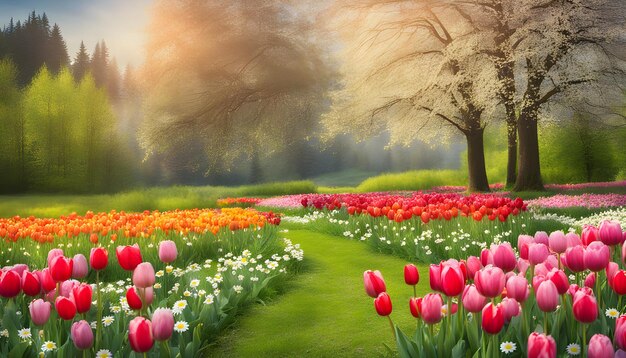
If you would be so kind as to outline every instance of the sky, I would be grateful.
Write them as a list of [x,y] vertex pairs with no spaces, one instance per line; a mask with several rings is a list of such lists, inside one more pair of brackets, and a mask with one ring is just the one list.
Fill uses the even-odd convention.
[[154,0],[0,0],[0,26],[7,24],[12,16],[15,21],[27,19],[29,13],[34,10],[39,14],[46,13],[51,24],[57,23],[60,27],[68,48],[68,53],[73,61],[82,39],[90,54],[94,51],[97,41],[104,39],[109,49],[111,57],[115,57],[121,70],[128,64],[136,66],[141,64],[144,56],[145,32]]

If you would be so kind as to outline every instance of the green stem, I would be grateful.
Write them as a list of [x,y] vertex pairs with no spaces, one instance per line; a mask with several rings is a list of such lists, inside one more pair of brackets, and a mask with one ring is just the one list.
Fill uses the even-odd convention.
[[392,332],[392,333],[394,337],[394,339],[397,339],[394,325],[392,320],[390,316],[391,315],[387,315],[388,319]]
[[548,317],[548,316],[547,312],[544,312],[544,322],[545,334],[548,335],[549,335]]
[[413,296],[414,298],[417,297],[416,289],[416,285],[413,285],[413,290],[414,296]]
[[586,324],[582,324],[582,356],[585,357],[586,355]]
[[102,335],[102,308],[100,284],[99,275],[99,271],[96,271],[96,284],[97,306],[97,310],[96,333],[96,351],[100,350],[101,345]]
[[619,295],[618,298],[618,304],[617,309],[621,314],[622,309],[621,311],[621,307],[622,295]]

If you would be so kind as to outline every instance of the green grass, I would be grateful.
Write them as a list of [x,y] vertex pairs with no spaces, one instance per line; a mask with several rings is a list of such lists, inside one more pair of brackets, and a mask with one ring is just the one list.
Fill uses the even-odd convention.
[[[364,244],[310,231],[296,230],[284,235],[295,243],[300,243],[305,253],[306,268],[304,272],[297,276],[286,293],[265,306],[257,305],[240,318],[235,327],[220,340],[210,355],[220,357],[371,357],[376,357],[387,354],[383,343],[395,347],[388,321],[375,313],[373,300],[365,295],[362,280],[363,271],[369,269],[380,269],[385,278],[394,306],[392,317],[406,332],[413,332],[414,321],[408,309],[408,300],[413,290],[404,284],[403,273],[404,260],[383,254],[374,253]],[[422,265],[419,269],[422,276],[417,295],[422,295],[429,291],[426,266]]]
[[317,188],[312,181],[294,181],[296,182],[272,183],[234,187],[223,187],[205,186],[201,187],[183,186],[160,187],[141,189],[110,195],[20,195],[0,196],[0,217],[7,217],[15,215],[27,216],[32,215],[40,217],[55,217],[73,212],[83,214],[89,210],[96,212],[115,210],[122,211],[165,210],[215,207],[217,199],[225,197],[252,196],[269,196],[290,194],[313,193],[317,192]]
[[435,186],[446,185],[466,185],[467,181],[466,174],[456,170],[418,170],[399,173],[391,173],[370,177],[357,186],[356,191],[361,192],[391,191],[396,190],[422,190],[429,189]]
[[341,171],[329,173],[322,175],[316,177],[312,179],[316,184],[320,186],[333,187],[354,187],[358,185],[363,181],[378,174],[375,172],[358,170],[356,169],[349,169]]

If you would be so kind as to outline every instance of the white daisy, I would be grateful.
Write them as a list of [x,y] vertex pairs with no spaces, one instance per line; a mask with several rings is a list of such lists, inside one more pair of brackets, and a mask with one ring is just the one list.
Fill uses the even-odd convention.
[[18,331],[18,335],[22,340],[30,339],[32,336],[30,328],[24,328],[19,330]]
[[172,310],[174,314],[180,314],[187,306],[187,301],[185,300],[179,300],[174,303]]
[[121,312],[121,307],[119,306],[114,306],[110,307],[110,309],[112,313],[117,313]]
[[111,358],[113,357],[112,353],[108,350],[102,349],[103,350],[99,350],[96,354],[96,358]]
[[516,344],[512,342],[508,341],[501,343],[500,348],[501,352],[508,354],[514,352],[516,349]]
[[619,317],[620,313],[616,309],[612,308],[610,308],[605,311],[605,315],[610,318],[615,318]]
[[8,339],[9,335],[8,329],[3,329],[5,330],[0,331],[0,337],[7,337]]
[[204,304],[213,304],[214,300],[214,296],[212,295],[208,295],[204,301]]
[[45,352],[52,351],[56,349],[57,347],[55,343],[51,341],[46,341],[42,346],[42,351]]
[[177,321],[174,326],[174,330],[179,333],[185,332],[189,329],[189,325],[187,322],[183,321]]
[[196,279],[194,279],[190,281],[190,286],[191,288],[195,288],[199,286],[200,282],[200,280]]
[[575,343],[570,343],[566,348],[567,353],[570,355],[578,355],[581,353],[581,349],[580,345]]
[[105,327],[107,327],[111,325],[114,321],[114,317],[112,316],[106,316],[102,318],[102,322]]

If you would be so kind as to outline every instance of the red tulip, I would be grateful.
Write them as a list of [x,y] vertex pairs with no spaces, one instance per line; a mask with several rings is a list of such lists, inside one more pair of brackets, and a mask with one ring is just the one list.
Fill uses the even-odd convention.
[[619,266],[617,263],[613,262],[609,262],[606,269],[605,270],[606,275],[608,284],[612,287],[613,281],[613,279],[615,275],[619,270]]
[[602,243],[603,242],[594,241],[585,249],[584,260],[586,268],[592,271],[597,272],[605,269],[610,261],[610,254],[609,247]]
[[423,321],[428,324],[435,324],[441,321],[442,317],[442,312],[443,300],[439,294],[429,293],[423,297],[421,303],[420,307],[420,311]]
[[486,333],[491,334],[498,334],[501,330],[504,324],[504,314],[500,306],[495,306],[490,301],[482,310],[482,328]]
[[582,323],[590,323],[594,322],[597,318],[598,314],[598,307],[596,299],[592,294],[585,291],[580,290],[574,294],[573,303],[573,310],[574,316],[576,320]]
[[378,296],[374,301],[374,305],[377,312],[380,316],[388,316],[391,314],[392,310],[392,305],[390,297],[386,292],[381,292]]
[[48,267],[50,267],[54,258],[60,256],[64,256],[64,253],[62,249],[52,249],[48,252],[47,261]]
[[405,283],[408,285],[417,285],[419,281],[419,274],[418,270],[416,266],[412,264],[406,264],[404,268],[404,275]]
[[129,326],[129,342],[133,351],[141,353],[147,352],[153,347],[154,343],[154,339],[152,329],[152,325],[150,321],[143,317],[137,317],[130,321]]
[[100,246],[96,248],[92,248],[90,254],[90,264],[91,268],[97,271],[103,270],[107,267],[108,263],[108,251]]
[[587,355],[588,358],[614,358],[614,350],[613,345],[609,337],[601,334],[596,334],[591,337],[589,343]]
[[549,280],[545,280],[539,285],[536,291],[536,295],[537,303],[538,307],[544,312],[551,312],[555,310],[559,302],[558,291],[554,283]]
[[363,275],[365,290],[370,297],[375,298],[382,292],[386,292],[386,286],[382,274],[377,269],[376,271],[366,270]]
[[71,330],[71,337],[74,344],[76,348],[80,350],[84,350],[88,349],[92,346],[94,341],[94,337],[93,332],[88,322],[82,319],[81,321],[73,323]]
[[416,318],[420,318],[420,309],[422,298],[411,297],[409,300],[409,306],[411,314]]
[[528,297],[529,293],[528,282],[524,277],[518,276],[511,276],[506,282],[506,286],[507,296],[513,298],[519,302],[525,302]]
[[62,256],[55,256],[52,260],[49,267],[51,275],[55,282],[60,282],[65,281],[71,278],[73,267],[73,260]]
[[622,243],[622,231],[619,221],[610,220],[605,220],[600,224],[598,232],[600,239],[605,245],[612,246],[617,245]]
[[0,273],[0,296],[7,298],[11,298],[15,297],[20,293],[21,287],[21,279],[18,273],[14,271],[10,270],[2,270]]
[[464,276],[459,266],[445,265],[442,270],[441,275],[442,288],[445,295],[449,297],[456,296],[460,295],[463,291],[465,285]]
[[501,268],[504,272],[508,272],[514,270],[517,263],[515,254],[510,244],[508,243],[504,243],[499,245],[492,245],[491,250],[493,254],[493,264],[497,267]]
[[29,306],[29,310],[31,318],[35,325],[42,326],[47,322],[50,316],[51,306],[50,302],[46,302],[41,299],[38,299],[31,302]]
[[77,312],[80,313],[85,313],[89,311],[91,307],[92,299],[92,294],[93,294],[91,285],[83,283],[73,287],[72,294],[71,293],[74,303],[75,301]]
[[116,254],[119,264],[124,270],[131,271],[135,269],[142,261],[141,253],[138,245],[136,244],[130,246],[118,246],[116,249]]
[[556,358],[556,344],[555,340],[551,336],[547,336],[536,332],[532,332],[528,339],[528,358]]
[[568,291],[570,285],[569,284],[568,278],[564,271],[555,269],[554,269],[547,274],[546,279],[551,280],[555,285],[560,296],[564,294]]
[[581,240],[583,245],[587,246],[593,242],[599,240],[599,234],[598,230],[595,226],[585,225],[582,230],[581,235]]
[[56,283],[52,277],[50,273],[49,268],[45,268],[40,271],[36,271],[38,277],[40,281],[42,289],[44,293],[48,293],[56,288]]
[[441,276],[442,266],[440,263],[439,265],[431,264],[429,267],[429,278],[430,286],[433,291],[442,292],[443,292],[443,289],[441,281]]
[[613,277],[611,286],[615,292],[619,295],[626,295],[626,271],[622,270],[619,270]]
[[481,270],[476,273],[474,279],[476,287],[483,296],[491,298],[499,296],[502,292],[504,288],[505,284],[505,276],[503,271],[498,267],[491,266],[487,266]]
[[487,298],[480,294],[473,284],[465,287],[462,298],[462,303],[465,309],[469,312],[476,313],[481,311],[487,302]]
[[529,246],[529,254],[528,258],[531,265],[536,265],[542,263],[547,259],[549,255],[549,251],[547,246],[541,243],[530,243]]
[[154,339],[158,341],[165,341],[169,339],[172,335],[174,327],[174,317],[172,311],[168,309],[159,308],[154,311],[152,318],[152,324]]
[[62,296],[57,296],[55,303],[55,307],[58,314],[62,319],[67,320],[71,320],[75,317],[76,313],[76,306],[74,302],[70,299],[66,297]]
[[165,263],[170,263],[176,260],[177,256],[177,249],[176,245],[173,241],[169,240],[164,240],[159,244],[159,248],[158,252],[160,260]]
[[31,296],[36,296],[40,294],[42,289],[40,281],[36,271],[34,272],[24,271],[21,278],[21,284],[22,290],[26,295]]
[[133,286],[128,289],[126,294],[127,302],[130,308],[134,310],[140,310],[143,306],[141,298],[137,290],[134,286]]

